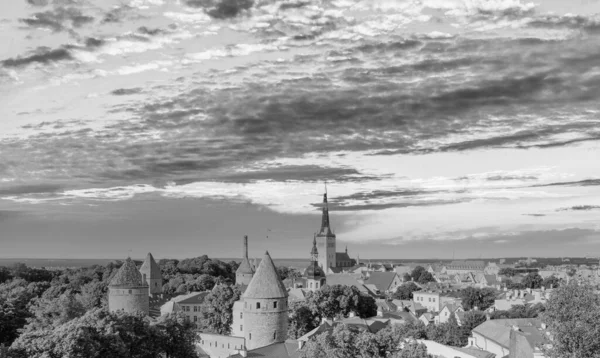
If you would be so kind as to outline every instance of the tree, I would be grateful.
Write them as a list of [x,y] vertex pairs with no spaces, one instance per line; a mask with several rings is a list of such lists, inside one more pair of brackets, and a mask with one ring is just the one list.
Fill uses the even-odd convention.
[[403,281],[406,282],[411,281],[412,278],[410,274],[408,273],[404,273],[403,276]]
[[320,325],[320,319],[318,315],[309,308],[305,302],[293,302],[290,306],[290,311],[288,325],[288,337],[291,339],[297,339]]
[[416,266],[412,271],[411,274],[410,274],[413,281],[417,281],[420,277],[423,272],[426,272],[426,270],[424,267],[420,266]]
[[28,318],[28,323],[25,328],[25,332],[49,329],[53,329],[73,319],[84,315],[86,311],[78,296],[72,290],[68,290],[57,298],[50,298],[46,297],[34,298],[31,302],[29,310],[34,317]]
[[394,299],[405,300],[412,300],[413,298],[413,292],[421,290],[422,289],[413,282],[406,282],[397,288],[395,294],[394,292],[393,297]]
[[166,358],[180,358],[197,357],[195,345],[196,336],[195,331],[194,324],[190,322],[182,312],[160,316],[152,326],[156,330],[157,336],[157,344],[160,350],[165,353]]
[[203,320],[202,321],[203,329],[217,334],[228,335],[230,334],[231,326],[233,319],[233,305],[235,301],[239,300],[241,293],[240,288],[235,285],[231,286],[227,285],[216,285],[210,293],[206,295],[203,305],[205,308],[202,313]]
[[486,321],[487,317],[485,313],[481,311],[469,311],[464,313],[464,318],[461,322],[461,329],[463,329],[468,337],[473,329]]
[[404,339],[408,338],[415,339],[427,339],[427,328],[421,320],[416,322],[412,321],[408,321],[408,322],[398,326],[397,329],[397,333],[399,337]]
[[441,344],[459,347],[464,347],[468,342],[468,335],[464,335],[464,330],[459,326],[454,315],[451,315],[448,321],[444,323],[437,325],[431,325],[427,327],[427,339],[435,341]]
[[27,307],[30,301],[34,298],[42,294],[42,292],[48,288],[48,282],[41,282],[29,283],[22,279],[14,279],[0,285],[0,343],[11,344],[18,336],[18,331],[27,323],[27,319],[32,316]]
[[585,285],[569,284],[560,287],[554,291],[547,303],[543,318],[553,338],[551,343],[553,347],[547,350],[547,358],[575,358],[586,357],[595,358],[600,357],[600,296],[595,293],[593,287]]
[[334,285],[328,286],[319,291],[309,293],[307,297],[307,304],[313,313],[319,317],[324,318],[332,319],[336,317],[347,317],[351,312],[355,312],[359,317],[364,318],[375,316],[377,313],[377,307],[375,301],[372,297],[362,294],[357,287],[353,286]]
[[405,344],[401,351],[397,352],[392,358],[431,358],[432,356],[427,353],[427,347],[423,343],[419,343],[415,341],[410,341]]
[[418,278],[417,281],[420,284],[425,284],[431,282],[435,282],[435,279],[431,273],[427,271],[423,271]]
[[463,308],[467,311],[472,309],[476,307],[481,310],[485,310],[492,306],[495,302],[496,292],[493,288],[480,288],[468,287],[463,290],[460,293]]
[[500,275],[512,277],[516,275],[517,275],[518,271],[513,268],[507,267],[499,270],[498,273]]
[[527,274],[523,280],[522,279],[522,284],[527,288],[535,289],[539,289],[542,285],[543,279],[539,274],[535,272],[530,272],[532,273]]
[[545,278],[542,283],[541,286],[547,289],[556,288],[560,286],[560,279],[559,279],[553,275],[552,275]]

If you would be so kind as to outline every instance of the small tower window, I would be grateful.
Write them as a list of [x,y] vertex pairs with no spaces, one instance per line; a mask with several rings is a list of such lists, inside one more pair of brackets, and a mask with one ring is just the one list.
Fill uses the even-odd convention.
[[132,290],[128,290],[128,293],[131,294],[132,292]]
[[244,318],[243,317],[243,312],[240,312],[240,319]]
[[273,337],[274,341],[276,339],[277,331],[274,331]]
[[250,332],[249,335],[249,340],[251,340],[251,336],[252,337]]
[[261,302],[257,302],[256,305],[256,309],[260,309],[261,308],[260,303]]
[[277,307],[277,301],[274,301],[273,304],[273,308],[276,309]]
[[240,325],[240,331],[243,331],[243,325]]

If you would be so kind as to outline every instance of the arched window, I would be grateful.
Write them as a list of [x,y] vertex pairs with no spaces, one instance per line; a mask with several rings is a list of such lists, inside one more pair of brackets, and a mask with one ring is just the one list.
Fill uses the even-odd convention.
[[277,307],[277,301],[274,301],[273,304],[273,308],[276,309]]

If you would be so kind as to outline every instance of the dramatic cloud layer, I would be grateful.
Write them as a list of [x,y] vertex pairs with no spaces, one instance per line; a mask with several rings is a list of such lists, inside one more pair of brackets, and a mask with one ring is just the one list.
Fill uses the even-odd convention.
[[160,0],[24,0],[17,5],[0,5],[0,42],[10,44],[0,50],[0,197],[3,207],[57,212],[68,206],[99,205],[124,201],[142,204],[146,200],[186,200],[191,198],[261,207],[293,218],[318,212],[323,183],[327,181],[340,239],[347,241],[413,245],[417,242],[465,240],[475,237],[491,244],[506,235],[527,237],[528,233],[559,232],[562,238],[573,230],[597,230],[596,209],[600,204],[599,130],[600,96],[600,20],[598,3],[566,8],[555,0],[537,3],[515,0],[447,0],[400,1],[330,0],[325,1],[265,0],[166,1]]

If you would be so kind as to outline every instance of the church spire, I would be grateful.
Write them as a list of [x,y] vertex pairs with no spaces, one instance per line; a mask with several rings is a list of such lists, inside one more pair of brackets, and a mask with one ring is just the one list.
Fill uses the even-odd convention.
[[330,226],[328,209],[327,192],[325,192],[323,196],[322,220],[321,228],[320,230],[320,234],[323,234],[332,235]]
[[313,239],[313,246],[311,252],[311,261],[316,262],[318,261],[318,252],[316,242],[316,234]]

